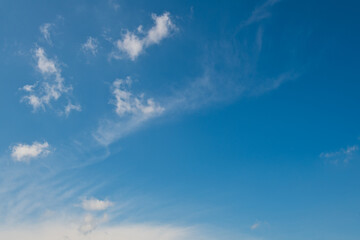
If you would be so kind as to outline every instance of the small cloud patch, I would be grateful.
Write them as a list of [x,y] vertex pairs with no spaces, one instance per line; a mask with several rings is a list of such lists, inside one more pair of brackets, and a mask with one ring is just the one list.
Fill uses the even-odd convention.
[[20,143],[16,145],[11,148],[12,152],[11,155],[14,161],[21,162],[27,162],[35,158],[45,156],[49,154],[50,152],[50,148],[49,144],[46,141],[42,143],[36,142],[30,145],[26,144],[22,144]]

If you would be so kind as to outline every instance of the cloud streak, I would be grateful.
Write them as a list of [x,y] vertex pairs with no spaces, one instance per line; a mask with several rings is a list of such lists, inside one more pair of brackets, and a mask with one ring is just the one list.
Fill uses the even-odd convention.
[[43,37],[46,41],[48,44],[52,45],[50,30],[53,26],[54,25],[50,23],[46,23],[40,26],[40,31],[43,36]]
[[253,24],[267,18],[271,16],[271,12],[269,10],[270,8],[281,1],[282,0],[268,0],[261,5],[255,8],[249,18],[244,21],[239,25],[239,29],[240,29]]
[[[300,74],[292,69],[279,69],[269,74],[261,75],[258,69],[258,64],[264,36],[262,27],[251,36],[244,34],[241,41],[234,35],[229,39],[224,39],[206,44],[204,48],[204,54],[202,62],[203,73],[197,77],[183,82],[182,86],[174,86],[172,91],[166,91],[171,94],[156,96],[157,103],[150,99],[146,101],[130,100],[132,95],[127,90],[123,90],[123,86],[130,86],[126,79],[113,83],[113,94],[117,100],[111,102],[116,106],[116,112],[121,119],[110,118],[102,119],[93,135],[98,142],[104,145],[108,145],[150,122],[157,117],[169,114],[180,114],[186,111],[190,111],[216,103],[229,102],[244,97],[251,97],[258,96],[277,89],[287,82],[296,79]],[[138,27],[137,33],[127,32],[122,39],[117,41],[120,52],[125,53],[133,60],[141,54],[147,45],[158,43],[171,33],[172,29],[169,15],[166,13],[161,16],[153,16],[155,24],[149,31],[144,32],[142,26]],[[269,0],[254,9],[250,17],[242,23],[243,27],[254,23],[271,16],[269,9],[281,0]],[[142,109],[149,109],[148,115]],[[137,99],[144,99],[139,95]],[[143,102],[135,105],[134,102]]]
[[353,160],[358,154],[359,147],[357,145],[353,145],[346,148],[341,148],[340,150],[333,152],[324,152],[320,154],[320,158],[324,159],[329,162],[333,164],[345,163],[345,164],[349,163],[349,161]]

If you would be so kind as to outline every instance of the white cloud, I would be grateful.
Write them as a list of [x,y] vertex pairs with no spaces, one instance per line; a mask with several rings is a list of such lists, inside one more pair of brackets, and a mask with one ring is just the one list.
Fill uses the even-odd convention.
[[115,111],[119,116],[132,115],[140,115],[145,118],[152,115],[161,114],[165,109],[158,104],[151,98],[145,100],[143,94],[136,96],[130,92],[127,88],[131,85],[131,79],[128,77],[126,80],[120,79],[115,80],[113,84],[113,94],[115,98],[114,104],[116,107]]
[[[161,40],[169,36],[176,28],[176,27],[172,22],[170,18],[170,13],[166,12],[160,16],[153,14],[152,17],[155,23],[155,25],[143,36],[138,36],[136,33],[127,31],[123,38],[123,39],[117,41],[116,44],[118,50],[122,53],[127,54],[130,59],[134,60],[142,53],[145,48],[150,46],[154,44],[159,44]],[[140,33],[144,33],[141,25],[136,29]],[[112,53],[113,57],[117,58],[122,57],[116,53]]]
[[[61,72],[56,66],[56,64],[54,60],[48,59],[45,52],[43,48],[37,48],[35,52],[35,56],[37,60],[37,67],[39,71],[43,74],[56,74],[60,75],[60,71]],[[58,76],[56,76],[60,78],[62,77]]]
[[22,90],[29,92],[32,92],[34,88],[36,85],[35,84],[33,85],[26,85],[22,87]]
[[92,54],[92,55],[96,55],[97,53],[98,46],[99,44],[97,39],[92,37],[88,37],[87,41],[83,44],[82,43],[81,49],[82,47],[83,52],[87,53],[88,52]]
[[244,21],[240,24],[239,28],[242,28],[248,26],[252,24],[260,21],[271,16],[269,9],[271,7],[277,3],[281,1],[282,0],[268,0],[261,5],[255,8],[249,18]]
[[78,104],[75,105],[70,102],[65,106],[65,108],[64,112],[67,117],[69,115],[71,111],[75,110],[76,111],[81,111],[81,106]]
[[113,202],[112,202],[108,200],[100,200],[95,198],[91,198],[89,199],[85,199],[83,200],[81,205],[84,210],[91,211],[102,211],[107,209],[112,206],[113,206]]
[[31,145],[23,144],[18,144],[12,147],[12,151],[11,155],[14,160],[17,161],[22,162],[29,161],[30,159],[42,156],[45,156],[50,153],[49,146],[48,142],[42,142],[44,143],[35,142]]
[[108,217],[105,213],[102,218],[97,218],[90,214],[86,214],[83,219],[78,229],[80,232],[86,235],[94,231],[100,224],[105,223],[108,219]]
[[352,146],[350,146],[344,149],[344,148],[341,149],[335,152],[324,152],[320,154],[320,157],[325,159],[331,163],[334,164],[343,163],[347,163],[354,158],[359,149],[360,148],[356,145]]
[[50,32],[50,30],[53,25],[54,24],[48,23],[46,23],[40,26],[40,31],[42,34],[45,40],[50,44],[52,44]]
[[112,91],[114,98],[110,103],[115,104],[115,112],[120,118],[113,121],[107,120],[101,122],[99,128],[94,134],[95,139],[100,143],[104,145],[107,145],[111,143],[115,140],[123,136],[139,127],[145,122],[150,119],[160,115],[165,111],[165,108],[150,98],[145,99],[144,94],[136,95],[129,91],[132,80],[128,77],[125,79],[119,79],[115,80],[112,87]]
[[142,39],[141,39],[133,33],[129,32],[127,32],[124,37],[123,40],[118,40],[117,42],[117,46],[119,50],[127,53],[132,60],[136,60],[134,59],[142,52],[144,47],[144,43]]
[[[291,71],[283,72],[278,75],[271,78],[265,79],[261,76],[254,76],[251,63],[257,61],[257,56],[247,52],[245,47],[243,48],[228,42],[221,42],[221,45],[210,46],[208,55],[204,56],[203,71],[203,75],[189,82],[167,96],[161,96],[161,104],[157,104],[153,99],[144,99],[143,95],[134,95],[128,89],[131,83],[131,79],[120,80],[116,80],[113,85],[113,94],[115,98],[112,102],[116,107],[115,111],[122,118],[120,121],[116,119],[105,119],[100,122],[98,129],[92,134],[98,142],[103,145],[108,145],[142,126],[147,122],[152,119],[163,114],[166,108],[167,114],[178,114],[179,112],[193,110],[214,103],[230,101],[240,97],[249,96],[257,96],[276,89],[289,80],[296,79],[298,74]],[[249,65],[243,63],[250,59],[252,60]],[[224,65],[223,69],[216,68],[220,65]]]
[[212,239],[201,235],[191,228],[183,227],[176,227],[165,225],[139,224],[122,224],[110,226],[105,226],[101,228],[94,228],[92,217],[88,217],[88,225],[81,229],[76,226],[76,224],[59,222],[43,223],[13,227],[7,227],[0,230],[0,239],[42,240],[63,240],[67,239],[76,240],[84,240],[88,239],[95,240],[105,240],[103,239],[120,240],[128,239],[135,240],[199,240]]
[[157,44],[163,39],[167,37],[170,33],[171,31],[175,29],[175,25],[172,22],[170,18],[170,14],[167,12],[160,16],[153,14],[152,13],[152,17],[155,22],[155,26],[154,26],[149,30],[145,39],[145,43],[146,45]]
[[32,85],[25,85],[22,89],[29,94],[24,96],[22,100],[32,106],[34,111],[38,110],[41,107],[44,111],[46,106],[50,105],[52,101],[58,100],[64,93],[67,93],[73,88],[65,86],[64,82],[64,78],[62,77],[61,70],[56,61],[48,58],[43,48],[40,47],[35,50],[34,56],[37,62],[36,68],[42,75],[43,79],[37,83]]
[[[291,69],[276,69],[277,73],[271,76],[265,76],[260,74],[258,70],[259,53],[262,43],[262,30],[256,32],[255,39],[251,38],[245,35],[242,41],[221,40],[213,42],[206,47],[201,65],[203,66],[203,73],[194,79],[187,80],[181,79],[185,84],[181,87],[177,86],[172,88],[173,90],[171,94],[166,96],[161,96],[161,109],[166,109],[167,114],[177,114],[184,111],[190,111],[216,103],[222,103],[236,100],[242,97],[247,97],[258,96],[267,92],[275,90],[288,81],[295,79],[301,74]],[[116,113],[125,120],[105,119],[101,121],[97,130],[93,135],[101,144],[108,145],[142,126],[152,120],[147,116],[160,116],[160,114],[148,115],[141,111],[139,107],[134,107],[135,104],[131,104],[131,98],[136,98],[143,99],[141,95],[137,96],[132,95],[125,87],[129,85],[124,81],[120,81],[119,87],[113,86],[113,93],[116,100],[112,102],[116,107]],[[120,48],[132,59],[134,59],[145,50],[144,38],[148,44],[154,44],[170,34],[171,28],[167,27],[168,16],[163,15],[163,18],[157,17],[154,26],[148,31],[144,31],[140,25],[136,32],[127,32],[122,40],[119,40]],[[142,100],[142,105],[147,105],[149,112],[162,113],[165,111],[154,111],[156,104],[150,99],[148,105],[147,101]],[[278,1],[268,1],[260,7],[267,10]],[[249,48],[249,44],[254,44],[250,47]],[[132,117],[126,119],[129,115]],[[141,114],[136,115],[136,112]]]

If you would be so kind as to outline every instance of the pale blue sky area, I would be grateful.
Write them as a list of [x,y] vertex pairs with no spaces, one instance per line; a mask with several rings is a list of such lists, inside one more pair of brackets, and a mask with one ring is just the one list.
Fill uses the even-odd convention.
[[0,4],[0,228],[0,239],[45,240],[49,239],[134,240],[261,240],[357,240],[360,236],[360,131],[359,92],[360,18],[358,1],[298,1],[294,0],[228,1],[125,1],[118,0],[90,1],[11,1],[3,0]]

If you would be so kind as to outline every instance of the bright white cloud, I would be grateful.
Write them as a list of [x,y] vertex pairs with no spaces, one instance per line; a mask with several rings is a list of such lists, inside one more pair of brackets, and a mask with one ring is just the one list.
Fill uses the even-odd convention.
[[52,44],[50,32],[50,30],[53,25],[54,24],[48,23],[46,23],[40,26],[40,31],[42,34],[45,40],[50,44]]
[[331,163],[334,164],[343,163],[347,163],[354,158],[359,149],[360,148],[356,145],[352,146],[350,146],[346,148],[343,148],[335,152],[324,152],[320,154],[320,157],[325,159]]
[[88,37],[87,41],[83,44],[82,43],[81,49],[82,47],[83,52],[87,53],[88,52],[92,54],[92,55],[96,55],[98,50],[98,46],[99,44],[97,39],[92,37]]
[[44,143],[35,142],[31,145],[23,144],[18,144],[12,147],[12,151],[11,155],[14,160],[14,161],[23,162],[28,161],[31,159],[42,156],[45,156],[50,153],[49,146],[48,142],[42,142]]
[[172,22],[170,18],[170,14],[167,12],[160,16],[153,14],[152,13],[152,17],[155,23],[155,26],[154,26],[149,30],[145,39],[145,44],[147,45],[158,44],[160,41],[168,36],[172,30],[176,29],[175,25]]
[[143,51],[144,45],[144,44],[143,40],[139,38],[136,34],[129,32],[127,32],[124,37],[123,40],[118,40],[117,42],[117,46],[120,51],[125,52],[127,53],[129,57],[133,60]]
[[[40,108],[44,110],[46,106],[51,104],[51,102],[59,99],[64,93],[68,93],[72,88],[64,85],[64,78],[62,77],[61,70],[56,61],[52,59],[48,58],[43,48],[40,47],[35,50],[34,56],[37,62],[36,68],[42,75],[43,79],[37,83],[32,85],[25,85],[22,89],[29,94],[25,96],[21,99],[33,107],[34,111],[38,110]],[[74,106],[72,107],[70,106],[69,110],[74,110]]]
[[[118,40],[116,43],[117,49],[122,53],[127,54],[130,59],[134,60],[142,53],[145,48],[150,46],[154,44],[159,44],[161,40],[169,36],[176,28],[176,27],[172,22],[170,17],[170,13],[166,12],[162,15],[158,16],[154,14],[152,16],[155,24],[148,32],[144,33],[142,29],[142,24],[137,28],[138,32],[142,34],[140,36],[133,32],[127,32],[123,37],[123,39]],[[113,53],[113,57],[117,58],[121,57],[117,53]]]
[[60,70],[56,67],[56,65],[55,61],[48,58],[47,57],[45,52],[43,48],[37,48],[35,52],[35,56],[37,60],[37,67],[39,71],[43,74],[60,74]]
[[85,199],[83,200],[81,205],[84,210],[91,211],[102,211],[107,209],[112,206],[113,206],[113,202],[112,202],[108,200],[100,200],[95,198],[91,198],[89,199]]
[[132,115],[139,115],[146,118],[152,115],[161,114],[165,109],[158,104],[151,98],[145,100],[143,94],[136,96],[131,93],[127,88],[131,85],[131,80],[129,77],[125,80],[121,79],[117,79],[113,84],[113,94],[115,98],[114,104],[116,107],[115,111],[119,116]]

